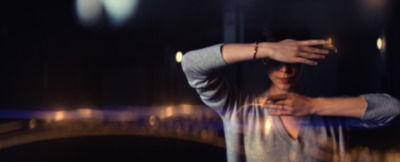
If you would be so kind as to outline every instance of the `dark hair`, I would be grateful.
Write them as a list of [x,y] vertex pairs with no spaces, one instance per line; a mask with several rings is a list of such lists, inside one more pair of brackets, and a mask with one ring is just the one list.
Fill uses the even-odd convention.
[[276,16],[270,18],[266,21],[264,29],[264,33],[266,37],[266,41],[280,41],[285,39],[289,39],[302,40],[310,39],[310,31],[307,24],[303,19],[287,16]]

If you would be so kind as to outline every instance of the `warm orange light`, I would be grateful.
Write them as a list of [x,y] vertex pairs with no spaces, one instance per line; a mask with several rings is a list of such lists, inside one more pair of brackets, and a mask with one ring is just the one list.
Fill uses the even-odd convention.
[[191,114],[192,112],[192,105],[187,105],[186,104],[182,105],[183,107],[183,113],[186,114]]
[[155,116],[151,115],[153,116],[150,116],[149,120],[149,124],[152,126],[155,125],[156,119],[155,121]]
[[55,120],[58,121],[63,120],[65,116],[64,113],[65,115],[64,111],[57,111],[55,114]]
[[37,125],[37,121],[34,119],[33,119],[29,121],[29,127],[30,129],[34,129]]
[[93,111],[90,109],[85,108],[83,109],[78,109],[78,113],[81,118],[91,118],[92,117]]
[[172,106],[170,106],[166,108],[166,117],[169,117],[173,115],[173,110]]
[[271,128],[272,122],[272,118],[270,117],[268,117],[265,124],[264,132],[266,135],[269,134]]
[[179,63],[181,62],[183,55],[184,54],[180,51],[178,51],[175,56],[176,61]]
[[383,41],[381,37],[378,37],[377,42],[377,47],[380,51],[383,47]]
[[330,50],[334,50],[335,52],[336,53],[337,53],[337,49],[333,44],[332,38],[330,36],[326,41],[325,39],[325,44],[324,42],[323,47]]

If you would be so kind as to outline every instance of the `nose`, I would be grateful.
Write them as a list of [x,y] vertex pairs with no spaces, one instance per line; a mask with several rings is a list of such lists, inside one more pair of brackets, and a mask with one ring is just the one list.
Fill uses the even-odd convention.
[[292,68],[290,67],[293,67],[289,64],[285,64],[287,63],[283,64],[280,68],[279,71],[289,74],[292,73]]

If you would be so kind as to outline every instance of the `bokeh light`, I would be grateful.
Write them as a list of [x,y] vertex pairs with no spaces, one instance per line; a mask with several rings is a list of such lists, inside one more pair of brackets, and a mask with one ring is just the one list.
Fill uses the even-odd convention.
[[102,14],[102,5],[100,0],[76,0],[76,13],[78,17],[78,18],[83,25],[88,25],[88,26],[96,24],[100,19]]
[[123,23],[124,23],[132,17],[136,11],[139,1],[140,0],[103,0],[103,4],[107,14],[111,21],[112,25],[117,26],[123,25]]
[[383,45],[382,38],[379,37],[377,40],[377,47],[380,51],[381,50]]
[[186,114],[191,114],[192,112],[192,105],[184,104],[182,105],[183,109],[183,113]]
[[270,117],[268,117],[265,124],[264,132],[267,136],[269,133],[271,128],[272,122],[272,118]]
[[176,61],[179,63],[181,62],[183,55],[184,54],[180,51],[178,51],[175,56]]
[[59,121],[64,119],[65,115],[64,117],[65,114],[64,111],[57,111],[55,114],[55,119],[54,117],[55,121]]
[[37,120],[33,119],[29,121],[29,128],[32,129],[36,128],[37,124]]
[[79,109],[77,110],[80,117],[83,118],[91,118],[93,113],[93,111],[92,110],[87,108],[82,108],[84,109]]
[[149,119],[149,123],[152,127],[155,123],[155,116],[153,115],[151,115]]
[[166,117],[169,117],[173,115],[173,110],[172,106],[170,106],[166,108]]

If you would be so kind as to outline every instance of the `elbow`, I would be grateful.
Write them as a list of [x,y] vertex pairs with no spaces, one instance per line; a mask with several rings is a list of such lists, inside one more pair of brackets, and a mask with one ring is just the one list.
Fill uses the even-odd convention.
[[400,115],[400,101],[397,99],[387,94],[366,94],[368,95],[363,95],[363,96],[366,100],[368,104],[367,109],[362,119],[376,121],[382,124],[387,123],[396,117]]
[[193,65],[193,59],[191,57],[192,53],[190,51],[186,53],[185,53],[182,58],[181,62],[181,66],[184,73],[187,74],[191,72],[192,70],[192,66],[189,65]]
[[396,116],[399,116],[400,114],[400,101],[399,100],[395,98],[390,96],[392,98],[391,100],[391,104],[390,108],[391,106],[394,110],[392,111],[394,111]]
[[386,98],[381,100],[381,102],[383,102],[385,106],[389,108],[390,109],[389,112],[393,112],[391,113],[395,116],[399,116],[400,114],[400,101],[396,98],[393,97],[388,94],[384,93],[383,95],[382,93],[382,98]]

